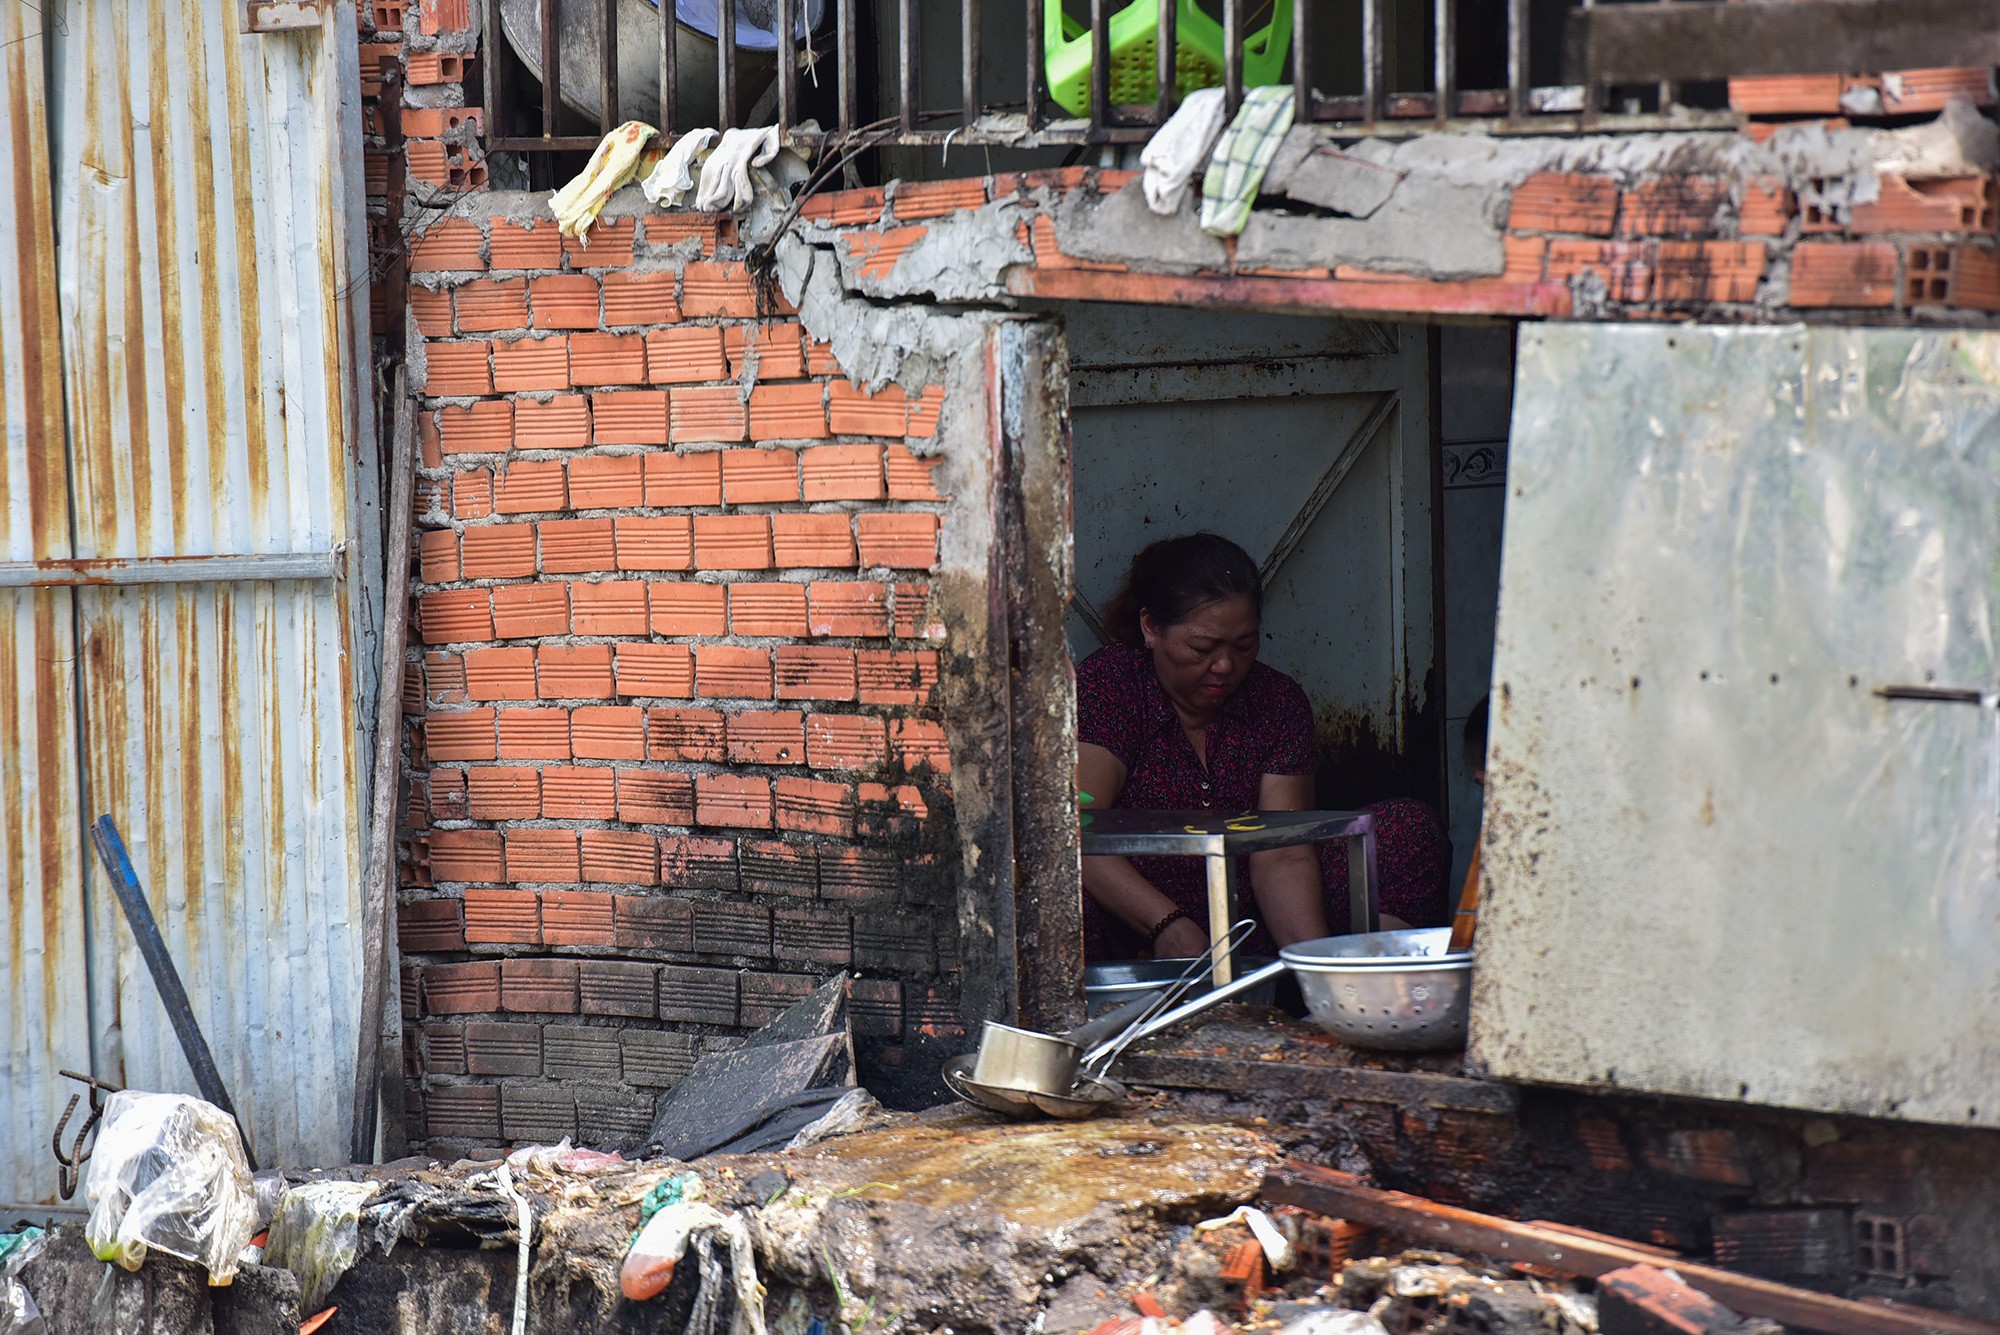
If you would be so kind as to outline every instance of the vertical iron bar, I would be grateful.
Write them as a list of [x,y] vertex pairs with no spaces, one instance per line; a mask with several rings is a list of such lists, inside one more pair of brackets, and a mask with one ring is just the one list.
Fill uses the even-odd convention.
[[[503,55],[499,43],[490,42],[482,62],[486,132],[489,140],[504,138],[513,133],[513,126],[503,121],[502,78],[501,70]],[[501,32],[501,0],[486,0],[484,16],[484,31],[490,34]]]
[[677,55],[677,0],[658,0],[660,25],[659,127],[664,137],[672,138],[676,130],[678,82]]
[[1164,124],[1171,115],[1178,96],[1177,0],[1159,0],[1156,24],[1156,112],[1159,123]]
[[1383,104],[1384,59],[1383,0],[1362,0],[1364,76],[1364,122],[1373,123],[1380,116]]
[[542,134],[544,138],[556,137],[561,102],[560,88],[559,49],[556,0],[539,0],[538,7],[539,16],[543,95],[542,122]]
[[1224,0],[1223,10],[1225,82],[1225,97],[1228,112],[1232,117],[1241,104],[1243,93],[1242,45],[1243,41],[1243,0]]
[[1109,21],[1107,0],[1091,0],[1090,15],[1091,65],[1090,70],[1089,121],[1093,136],[1108,123],[1111,100],[1110,88]]
[[1435,0],[1434,23],[1434,69],[1433,76],[1436,120],[1441,126],[1455,114],[1457,93],[1456,66],[1457,59],[1454,0]]
[[963,122],[968,127],[979,119],[982,93],[980,73],[981,49],[981,0],[961,0],[961,23]]
[[914,133],[917,123],[919,93],[917,73],[917,9],[915,0],[898,0],[898,52],[899,66],[900,126],[904,134]]
[[[1604,87],[1596,80],[1587,63],[1584,73],[1584,101],[1582,111],[1583,124],[1589,125],[1595,121],[1604,100]],[[1587,12],[1594,7],[1595,0],[1579,0],[1579,7]]]
[[[1676,82],[1668,80],[1661,80],[1658,85],[1658,114],[1665,115],[1673,103],[1677,100],[1679,87]],[[1671,0],[1661,0],[1664,4]]]
[[1519,121],[1527,111],[1529,70],[1528,65],[1528,0],[1508,0],[1507,49],[1508,92],[1507,113],[1509,121]]
[[718,68],[718,126],[724,129],[736,126],[736,72],[738,19],[736,0],[718,0],[717,48]]
[[853,132],[858,83],[855,0],[837,0],[838,115],[839,131],[843,137]]
[[599,0],[602,31],[600,50],[600,135],[607,134],[622,120],[618,94],[618,54],[617,29],[619,0]]
[[1294,94],[1294,122],[1303,124],[1311,121],[1315,111],[1315,96],[1312,84],[1311,61],[1311,13],[1313,6],[1308,0],[1301,0],[1294,6],[1291,62]]
[[1026,107],[1027,121],[1030,129],[1038,128],[1041,124],[1042,102],[1046,55],[1042,5],[1036,0],[1024,0],[1026,23]]
[[797,56],[795,27],[797,0],[777,0],[776,11],[777,31],[777,106],[780,137],[789,135],[796,119],[796,88]]

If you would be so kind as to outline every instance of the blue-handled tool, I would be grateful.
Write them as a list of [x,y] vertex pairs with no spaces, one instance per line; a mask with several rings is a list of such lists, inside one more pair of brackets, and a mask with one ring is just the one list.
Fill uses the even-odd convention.
[[91,829],[91,837],[157,988],[203,1098],[236,1120],[246,1159],[252,1171],[257,1168],[241,1120],[236,1114],[211,1053],[194,1016],[187,993],[156,922],[121,837],[109,815],[99,817]]

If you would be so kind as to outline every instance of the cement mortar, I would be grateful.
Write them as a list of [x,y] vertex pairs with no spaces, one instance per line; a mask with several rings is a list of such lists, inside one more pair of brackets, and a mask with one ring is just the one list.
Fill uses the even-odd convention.
[[1049,211],[1059,248],[1065,255],[1086,261],[1140,263],[1149,271],[1186,274],[1227,270],[1229,253],[1223,241],[1202,231],[1198,225],[1197,202],[1190,192],[1178,212],[1165,218],[1152,212],[1145,202],[1141,181],[1134,180],[1112,195],[1098,195],[1074,190],[1053,201]]

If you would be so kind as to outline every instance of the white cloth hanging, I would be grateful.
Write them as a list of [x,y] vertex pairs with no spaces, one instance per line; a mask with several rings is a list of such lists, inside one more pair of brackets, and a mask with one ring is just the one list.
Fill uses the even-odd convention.
[[774,160],[780,148],[779,129],[773,125],[754,129],[731,129],[726,131],[703,165],[695,207],[702,211],[742,211],[750,206],[756,194],[750,172],[753,167],[761,167]]
[[1142,187],[1149,208],[1156,214],[1169,217],[1179,211],[1195,174],[1206,168],[1212,148],[1227,120],[1223,89],[1205,88],[1190,93],[1162,128],[1148,142],[1140,155],[1144,172]]
[[718,131],[704,127],[689,131],[674,142],[665,155],[641,184],[642,191],[649,202],[669,208],[677,207],[696,188],[695,173],[699,156],[718,140]]

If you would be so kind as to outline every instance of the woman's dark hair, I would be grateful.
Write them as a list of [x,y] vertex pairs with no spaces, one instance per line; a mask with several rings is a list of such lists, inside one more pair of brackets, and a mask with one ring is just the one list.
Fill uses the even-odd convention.
[[1136,648],[1144,645],[1139,613],[1147,611],[1162,629],[1185,620],[1194,610],[1211,602],[1248,595],[1261,615],[1262,586],[1256,562],[1239,545],[1215,533],[1200,532],[1150,543],[1135,556],[1120,587],[1104,610],[1106,625],[1116,640]]

